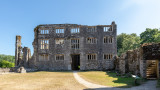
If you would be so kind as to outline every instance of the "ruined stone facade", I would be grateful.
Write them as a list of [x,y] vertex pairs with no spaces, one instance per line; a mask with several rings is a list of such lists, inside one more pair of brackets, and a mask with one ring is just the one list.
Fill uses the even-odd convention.
[[29,61],[31,58],[31,52],[29,48],[28,47],[24,47],[24,49],[21,45],[21,36],[16,36],[16,40],[15,49],[15,66],[18,67],[24,66],[24,67],[28,68],[29,66]]
[[33,43],[34,51],[32,58],[29,60],[27,55],[23,54],[24,61],[28,62],[27,64],[29,68],[35,68],[41,70],[93,70],[105,70],[112,69],[114,68],[114,64],[113,57],[117,55],[117,27],[115,23],[113,21],[111,25],[103,25],[89,26],[85,25],[69,24],[51,24],[41,25],[37,26],[34,30],[34,39]]
[[160,57],[160,43],[158,44],[154,43],[146,44],[148,43],[141,45],[140,48],[134,50],[130,50],[125,53],[122,54],[118,59],[118,64],[117,64],[119,68],[119,71],[123,74],[130,72],[133,74],[138,75],[144,78],[159,78],[160,72],[160,61],[159,63]]

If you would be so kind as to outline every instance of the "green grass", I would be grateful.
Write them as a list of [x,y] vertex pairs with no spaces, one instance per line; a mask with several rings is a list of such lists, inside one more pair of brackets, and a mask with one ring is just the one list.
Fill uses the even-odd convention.
[[[112,72],[98,71],[88,71],[84,72],[80,72],[78,73],[81,77],[90,82],[102,85],[114,87],[130,87],[135,86],[135,79],[131,77],[126,77],[116,76],[116,73]],[[138,80],[136,81],[139,82],[142,80],[140,79]]]

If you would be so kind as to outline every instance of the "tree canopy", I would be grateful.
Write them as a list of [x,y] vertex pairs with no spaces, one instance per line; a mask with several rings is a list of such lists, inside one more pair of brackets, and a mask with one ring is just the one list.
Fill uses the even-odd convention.
[[160,42],[160,31],[157,29],[153,29],[147,28],[146,31],[142,32],[140,35],[141,40],[141,44],[146,43],[150,43],[155,42],[156,43]]
[[128,50],[130,50],[138,48],[140,44],[140,37],[135,34],[136,33],[128,34],[123,33],[117,36],[117,41],[118,55],[122,55],[120,54],[123,53],[127,51]]
[[132,50],[137,48],[141,45],[139,44],[148,43],[159,43],[160,41],[160,31],[157,29],[153,29],[147,28],[146,31],[143,32],[139,35],[141,36],[136,35],[135,33],[129,34],[123,33],[117,36],[117,43],[118,55],[122,55],[120,54],[123,53],[129,50]]
[[1,61],[0,62],[0,67],[5,68],[9,68],[14,67],[14,63],[8,62],[10,61],[3,60]]
[[0,55],[0,67],[6,68],[9,67],[7,68],[14,67],[15,59],[15,57],[10,55]]

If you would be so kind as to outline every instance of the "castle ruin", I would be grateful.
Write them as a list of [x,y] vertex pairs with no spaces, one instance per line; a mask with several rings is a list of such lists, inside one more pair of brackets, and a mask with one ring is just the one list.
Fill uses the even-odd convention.
[[113,23],[112,21],[111,25],[103,25],[89,26],[85,25],[69,24],[54,24],[38,25],[34,30],[34,39],[33,43],[34,51],[32,58],[30,54],[30,49],[26,47],[22,48],[21,45],[21,36],[16,36],[16,49],[15,60],[16,66],[22,65],[26,68],[35,68],[39,70],[107,70],[112,69],[114,68],[114,64],[113,57],[117,55],[117,26],[114,21]]

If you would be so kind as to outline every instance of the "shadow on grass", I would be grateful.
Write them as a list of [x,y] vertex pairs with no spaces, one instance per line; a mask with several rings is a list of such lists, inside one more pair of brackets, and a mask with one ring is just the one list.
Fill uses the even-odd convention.
[[129,75],[125,75],[121,76],[116,75],[116,73],[111,71],[103,71],[107,73],[105,74],[108,75],[108,76],[113,78],[117,78],[117,80],[113,80],[114,83],[117,84],[115,83],[120,84],[127,84],[124,86],[116,86],[119,88],[129,88],[133,86],[138,86],[142,84],[148,80],[141,78],[140,78],[136,80],[136,81],[135,83],[135,79]]
[[[138,86],[142,84],[148,80],[140,78],[136,80],[136,84],[135,81],[135,79],[130,76],[127,75],[119,76],[114,72],[116,71],[102,71],[105,72],[107,77],[117,78],[117,80],[115,80],[111,81],[115,84],[125,84],[125,86],[118,86],[114,85],[116,86],[113,85],[113,87],[122,88],[129,88],[134,86]],[[79,71],[82,72],[89,72],[87,71]],[[104,79],[106,79],[105,76]]]

